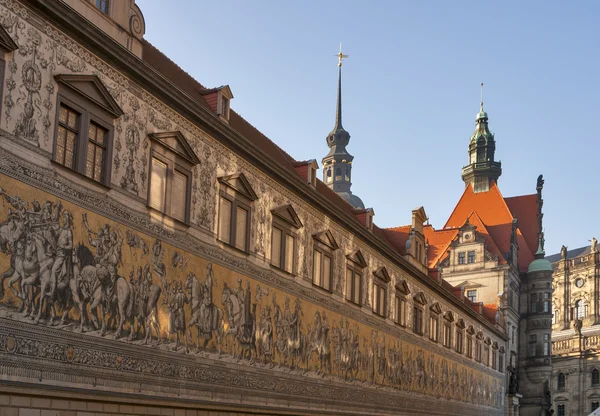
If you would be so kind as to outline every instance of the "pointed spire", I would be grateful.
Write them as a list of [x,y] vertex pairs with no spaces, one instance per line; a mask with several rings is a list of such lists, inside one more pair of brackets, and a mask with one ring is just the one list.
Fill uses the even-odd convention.
[[338,92],[337,96],[336,117],[336,122],[333,131],[343,130],[342,119],[342,105],[341,86],[341,82],[343,59],[350,57],[342,53],[342,45],[340,42],[340,50],[337,55],[338,59]]
[[483,91],[483,87],[484,85],[482,82],[480,85],[480,96],[481,94],[480,103],[480,110],[476,118],[477,121],[481,120],[485,120],[489,119],[487,114],[484,110]]

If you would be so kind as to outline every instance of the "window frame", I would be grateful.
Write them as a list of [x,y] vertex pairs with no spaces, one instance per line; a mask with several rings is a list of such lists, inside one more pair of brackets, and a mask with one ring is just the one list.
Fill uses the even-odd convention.
[[[296,269],[297,265],[296,254],[298,244],[297,241],[297,235],[290,225],[288,225],[274,217],[272,226],[271,241],[273,241],[274,230],[276,229],[280,231],[282,236],[279,257],[279,266],[273,264],[273,244],[271,248],[271,266],[290,275],[295,276],[296,274]],[[294,247],[292,249],[293,257],[290,271],[285,269],[287,248],[288,241],[287,236],[292,237]]]
[[597,387],[600,386],[600,372],[597,368],[593,368],[591,374],[591,384],[593,387]]
[[[250,236],[252,212],[252,202],[236,192],[234,196],[221,187],[219,194],[219,203],[218,207],[219,211],[218,218],[217,239],[227,245],[245,253],[249,253],[250,245]],[[221,238],[221,197],[231,203],[229,217],[229,241],[226,241]],[[246,210],[246,220],[244,248],[237,247],[237,227],[238,207]]]
[[566,416],[566,405],[563,403],[561,403],[557,405],[557,416]]
[[[313,248],[312,252],[313,256],[312,284],[328,292],[333,292],[333,280],[334,250],[321,242],[315,238],[313,240]],[[328,257],[330,261],[329,264],[329,279],[328,288],[315,282],[315,256],[316,252],[320,252],[320,274],[322,282],[323,278],[325,269],[325,257]]]
[[103,0],[92,0],[95,7],[99,11],[109,17],[110,7],[111,9],[110,0],[104,0],[105,2],[105,10],[102,9],[102,8],[97,4]]
[[[190,226],[192,179],[192,164],[176,153],[158,140],[151,140],[149,171],[146,203],[147,207],[178,222]],[[162,163],[167,165],[167,169],[165,189],[165,202],[164,211],[151,205],[150,202],[152,187],[152,171],[154,158]],[[173,183],[176,172],[186,177],[186,191],[184,213],[184,219],[177,218],[173,214],[173,198],[174,188]]]
[[[391,280],[387,271],[387,270],[383,267],[376,270],[373,274],[373,295],[372,310],[375,315],[385,318],[387,317],[387,309],[389,301],[388,297],[389,295],[389,284],[390,280]],[[381,299],[380,294],[383,291],[383,306],[380,301],[375,302],[375,299]]]
[[413,304],[413,332],[417,334],[422,336],[424,334],[423,311],[423,307],[419,305],[415,304],[414,306]]
[[[473,303],[477,303],[477,289],[467,289],[467,298]],[[471,299],[472,296],[471,295],[472,293],[470,292],[474,292],[474,299]]]
[[[57,165],[76,173],[86,178],[94,183],[109,187],[111,178],[114,134],[114,121],[115,117],[95,104],[90,99],[67,88],[59,84],[59,91],[57,95],[53,144],[52,157],[52,162]],[[65,165],[57,160],[58,137],[60,109],[64,106],[79,114],[74,164],[72,168]],[[102,179],[98,181],[86,175],[86,163],[89,140],[89,127],[91,123],[96,124],[106,130],[105,147],[106,151],[103,163],[103,172]]]
[[396,311],[395,322],[396,324],[402,327],[406,327],[407,302],[405,294],[396,293],[395,298],[395,313]]
[[459,252],[457,256],[457,261],[458,265],[462,265],[466,264],[466,253],[464,252]]
[[455,352],[462,355],[464,352],[464,345],[466,337],[465,336],[465,330],[464,321],[460,318],[456,324],[455,333]]
[[557,377],[557,390],[560,391],[565,391],[566,389],[566,376],[564,373],[560,372]]
[[467,252],[467,264],[471,264],[475,263],[476,255],[475,250],[471,250]]

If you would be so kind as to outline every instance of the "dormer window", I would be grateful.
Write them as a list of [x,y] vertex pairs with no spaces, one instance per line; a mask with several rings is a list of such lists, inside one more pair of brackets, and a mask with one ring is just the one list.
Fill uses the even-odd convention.
[[222,97],[221,100],[221,109],[220,114],[224,116],[226,118],[228,118],[229,114],[229,99],[225,97]]
[[95,0],[95,4],[97,9],[98,9],[103,13],[107,15],[108,15],[109,11],[109,0]]
[[201,92],[212,111],[218,115],[220,119],[228,123],[230,114],[230,102],[233,97],[231,90],[228,85],[225,85],[220,87],[203,90]]

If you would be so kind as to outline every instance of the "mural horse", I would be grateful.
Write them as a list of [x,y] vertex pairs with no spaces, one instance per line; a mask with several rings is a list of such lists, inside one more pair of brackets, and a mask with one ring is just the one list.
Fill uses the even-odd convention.
[[220,356],[222,351],[221,349],[224,323],[223,318],[223,311],[215,305],[205,291],[210,289],[204,287],[194,273],[189,273],[185,285],[185,289],[189,291],[191,296],[191,318],[188,325],[191,333],[191,326],[196,326],[197,330],[197,340],[198,338],[197,350],[200,351],[202,341],[202,348],[205,349],[209,341],[215,336],[219,355]]
[[244,304],[242,304],[235,293],[224,283],[222,298],[222,302],[227,312],[228,320],[228,327],[223,336],[225,343],[230,334],[236,341],[237,348],[234,347],[233,355],[237,355],[235,349],[239,348],[238,360],[245,357],[247,352],[249,354],[251,361],[256,353],[256,320],[254,319],[256,307],[256,303],[252,306],[253,312],[247,317],[245,311]]

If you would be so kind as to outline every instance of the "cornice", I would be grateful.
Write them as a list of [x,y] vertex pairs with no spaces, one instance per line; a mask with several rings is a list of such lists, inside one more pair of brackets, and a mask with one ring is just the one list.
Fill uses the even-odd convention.
[[149,92],[163,100],[170,107],[200,127],[216,140],[250,162],[269,175],[280,179],[284,187],[298,195],[311,205],[319,207],[337,222],[368,244],[383,256],[433,290],[458,309],[483,325],[496,336],[506,341],[508,337],[482,316],[464,305],[454,294],[446,290],[394,251],[380,238],[374,235],[356,221],[354,217],[341,211],[330,201],[322,195],[313,191],[297,174],[272,161],[268,155],[258,148],[249,140],[224,123],[215,115],[171,82],[94,25],[90,24],[73,9],[62,1],[50,0],[21,0],[37,13],[46,17],[55,26],[91,50],[109,64],[120,71]]

